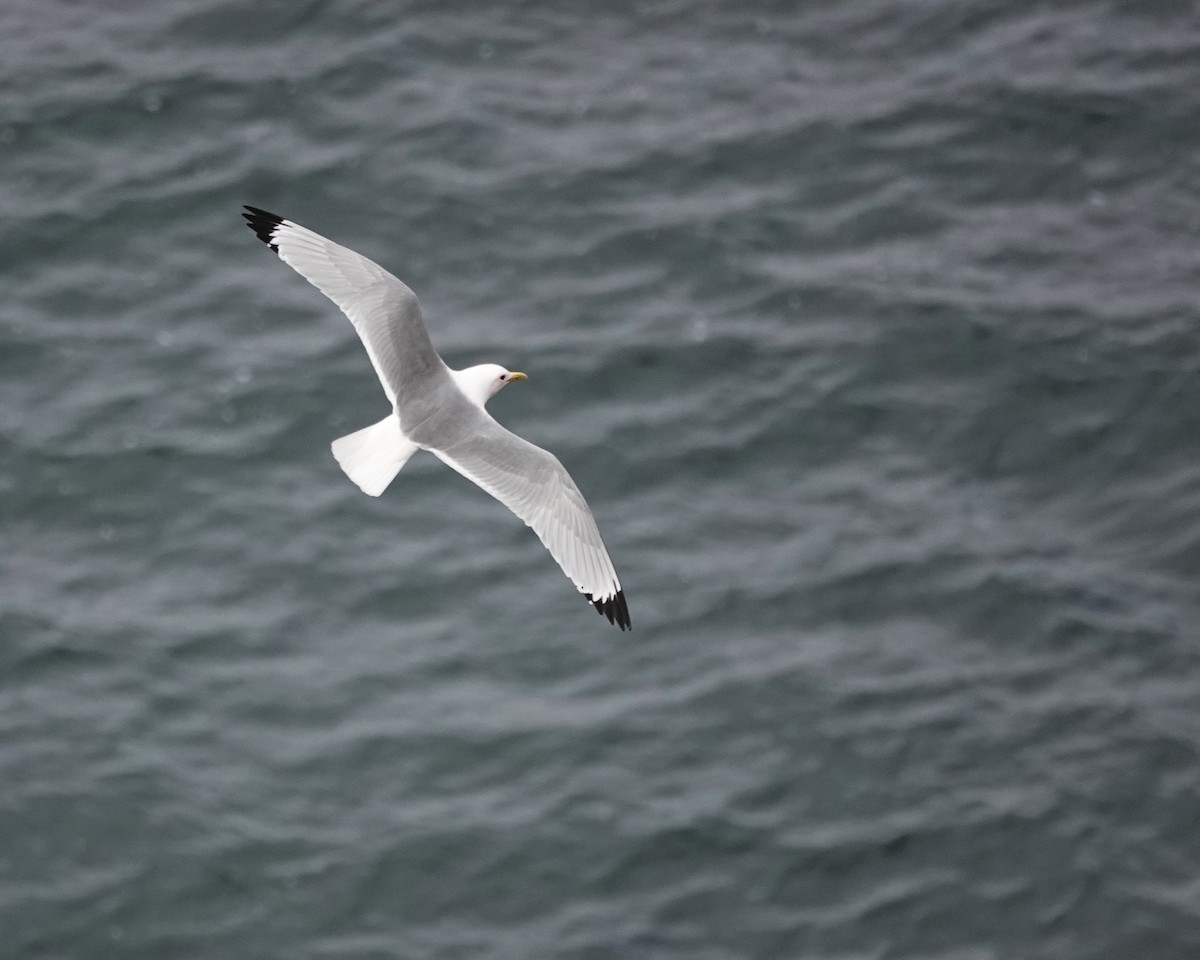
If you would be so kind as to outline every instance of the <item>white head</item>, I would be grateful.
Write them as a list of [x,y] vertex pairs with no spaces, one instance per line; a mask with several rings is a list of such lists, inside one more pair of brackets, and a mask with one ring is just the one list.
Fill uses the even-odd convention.
[[460,370],[451,370],[452,374],[459,387],[466,396],[481,407],[505,386],[512,382],[526,380],[527,374],[520,372],[512,372],[497,364],[483,364]]

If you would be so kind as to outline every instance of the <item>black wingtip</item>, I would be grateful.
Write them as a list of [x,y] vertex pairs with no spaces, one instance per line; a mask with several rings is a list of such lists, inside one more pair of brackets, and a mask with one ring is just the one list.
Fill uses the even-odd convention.
[[264,210],[246,204],[244,209],[250,212],[241,214],[247,221],[250,228],[255,232],[256,236],[270,247],[274,252],[278,253],[278,247],[273,241],[274,230],[283,222],[283,218]]
[[615,596],[599,600],[593,599],[592,594],[584,594],[600,615],[607,617],[609,622],[616,625],[623,631],[631,628],[631,622],[627,604],[623,590],[618,590]]

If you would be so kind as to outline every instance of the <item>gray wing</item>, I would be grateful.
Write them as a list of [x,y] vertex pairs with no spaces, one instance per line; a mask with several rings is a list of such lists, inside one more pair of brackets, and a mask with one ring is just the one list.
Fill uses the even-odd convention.
[[482,410],[476,410],[471,423],[457,435],[462,438],[442,447],[427,446],[438,458],[495,497],[532,528],[571,581],[604,616],[625,631],[631,624],[625,596],[588,504],[564,467],[552,454],[508,431]]
[[402,382],[434,372],[445,372],[445,366],[433,347],[423,321],[418,300],[410,288],[369,259],[335,243],[304,227],[258,208],[247,206],[243,216],[259,238],[269,245],[282,259],[336,304],[350,320],[359,335],[386,394],[395,406],[397,393]]

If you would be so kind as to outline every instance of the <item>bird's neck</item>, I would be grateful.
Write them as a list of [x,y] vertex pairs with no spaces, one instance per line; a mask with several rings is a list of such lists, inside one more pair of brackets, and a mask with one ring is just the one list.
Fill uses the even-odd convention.
[[476,367],[459,370],[450,369],[451,377],[462,393],[473,403],[481,409],[485,408],[486,403],[491,397],[492,378]]

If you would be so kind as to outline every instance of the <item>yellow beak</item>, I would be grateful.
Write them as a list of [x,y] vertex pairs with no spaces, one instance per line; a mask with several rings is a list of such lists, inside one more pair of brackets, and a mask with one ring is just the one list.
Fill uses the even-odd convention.
[[528,380],[528,376],[522,372],[510,372],[508,378],[508,382]]

